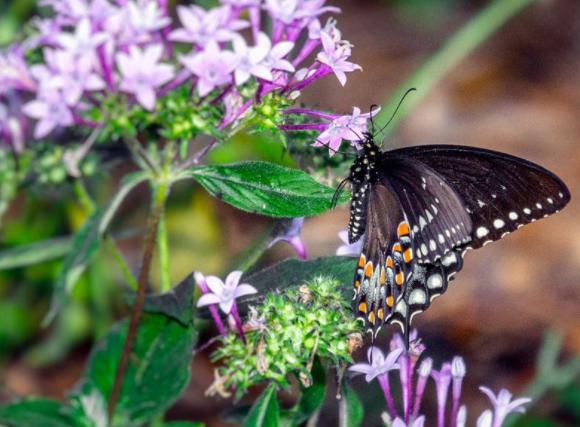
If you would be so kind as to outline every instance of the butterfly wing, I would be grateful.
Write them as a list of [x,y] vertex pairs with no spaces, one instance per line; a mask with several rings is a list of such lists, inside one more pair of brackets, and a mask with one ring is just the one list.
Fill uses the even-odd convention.
[[464,209],[471,219],[472,223],[471,241],[468,246],[474,249],[478,248],[491,241],[497,240],[518,228],[559,211],[570,201],[570,194],[565,184],[553,173],[538,165],[523,159],[499,152],[472,147],[443,145],[427,145],[400,149],[387,152],[390,157],[406,159],[423,164],[444,178],[445,183],[461,197]]

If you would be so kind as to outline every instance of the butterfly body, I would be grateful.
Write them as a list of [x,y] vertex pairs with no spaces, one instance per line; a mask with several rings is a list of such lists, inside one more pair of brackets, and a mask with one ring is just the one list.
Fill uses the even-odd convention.
[[476,249],[491,241],[498,240],[521,226],[556,212],[568,203],[570,196],[565,184],[552,173],[534,163],[502,153],[470,147],[438,145],[412,147],[383,152],[374,143],[372,135],[366,133],[348,178],[353,188],[348,231],[350,244],[364,237],[363,248],[355,269],[353,309],[356,315],[363,318],[368,329],[375,335],[383,324],[397,323],[406,335],[413,316],[427,309],[433,299],[446,291],[448,283],[462,267],[464,254],[467,249]]

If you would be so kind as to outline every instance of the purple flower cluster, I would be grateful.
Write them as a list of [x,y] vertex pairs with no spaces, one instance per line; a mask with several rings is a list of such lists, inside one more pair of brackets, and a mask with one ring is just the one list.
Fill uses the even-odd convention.
[[[157,100],[176,88],[186,85],[198,95],[198,102],[222,103],[224,114],[218,128],[223,131],[239,120],[268,94],[275,94],[293,101],[302,89],[314,81],[333,73],[343,86],[346,81],[346,74],[361,68],[350,61],[351,44],[343,39],[333,18],[322,24],[322,14],[340,12],[337,8],[325,5],[325,0],[222,0],[219,6],[207,10],[196,5],[177,7],[177,22],[173,22],[167,0],[41,0],[41,5],[53,11],[51,16],[34,22],[37,33],[20,45],[0,54],[0,138],[11,145],[21,147],[25,138],[41,139],[52,135],[55,130],[77,125],[93,128],[98,126],[87,112],[101,105],[112,96],[153,113],[158,107]],[[366,129],[366,116],[356,109],[352,117],[327,116],[328,123],[320,125],[320,144],[336,147],[341,137],[351,140]],[[41,62],[29,65],[23,60],[31,52],[40,52]],[[35,125],[32,135],[28,135],[30,119]]]
[[[466,423],[467,409],[464,405],[460,406],[462,385],[466,372],[466,367],[462,358],[458,356],[454,357],[451,362],[444,363],[439,370],[433,369],[433,360],[427,356],[418,363],[426,348],[417,337],[417,333],[415,329],[411,335],[410,350],[405,350],[402,338],[397,333],[391,341],[389,354],[385,355],[378,347],[369,347],[367,354],[368,363],[357,363],[349,367],[350,372],[365,375],[365,381],[370,382],[376,378],[385,396],[387,411],[384,416],[386,424],[395,427],[422,427],[426,424],[425,416],[420,414],[422,400],[429,378],[434,382],[437,400],[437,426],[464,427]],[[530,402],[530,398],[520,398],[513,400],[510,392],[503,388],[496,396],[488,387],[480,387],[481,391],[487,395],[491,402],[493,408],[485,411],[478,417],[477,427],[501,427],[507,415],[513,412],[524,413],[524,405]],[[402,395],[402,409],[400,412],[395,403],[389,379],[389,371],[399,371],[398,377]]]

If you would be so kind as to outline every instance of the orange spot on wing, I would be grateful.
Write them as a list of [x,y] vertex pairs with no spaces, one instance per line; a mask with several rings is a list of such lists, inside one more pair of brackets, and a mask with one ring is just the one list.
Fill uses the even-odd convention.
[[373,270],[372,262],[368,262],[365,268],[365,275],[368,279],[369,278],[372,276]]
[[409,263],[412,259],[413,257],[412,252],[412,250],[413,249],[409,248],[404,251],[403,256],[405,263]]
[[380,283],[381,285],[385,283],[386,279],[385,274],[385,269],[383,268],[381,268],[380,277]]
[[360,312],[365,313],[366,313],[367,307],[365,302],[362,302],[360,303],[358,308]]
[[408,223],[404,222],[403,222],[399,224],[397,231],[398,237],[409,235],[410,231]]
[[403,272],[400,272],[396,274],[395,279],[397,285],[400,286],[403,284],[404,280],[404,276]]
[[378,318],[381,320],[383,320],[384,314],[384,312],[382,308],[379,308],[378,312],[377,313]]
[[375,321],[375,314],[374,312],[370,312],[368,316],[368,321],[372,324],[374,325]]
[[363,268],[365,264],[365,256],[363,255],[362,254],[359,258],[358,263],[358,267]]
[[392,307],[393,307],[393,305],[394,301],[393,296],[389,296],[386,298],[386,302],[387,306]]
[[360,281],[358,280],[357,279],[354,283],[354,287],[357,288],[361,287],[360,286]]
[[393,268],[393,261],[391,257],[389,257],[391,256],[387,257],[386,262],[387,263],[385,263],[388,268]]
[[402,248],[400,243],[398,242],[394,244],[392,249],[397,252],[401,252]]

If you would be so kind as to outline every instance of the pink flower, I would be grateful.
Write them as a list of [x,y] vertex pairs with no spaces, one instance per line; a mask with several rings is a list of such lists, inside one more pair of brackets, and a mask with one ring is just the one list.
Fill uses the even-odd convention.
[[216,276],[208,276],[204,278],[211,293],[207,293],[201,296],[197,303],[197,307],[218,304],[221,310],[226,314],[230,314],[234,305],[236,299],[243,296],[257,293],[257,290],[251,285],[244,283],[239,283],[242,275],[242,271],[232,271],[227,277],[225,283]]
[[[494,411],[493,420],[493,424],[486,421],[482,421],[482,425],[489,425],[492,427],[501,427],[506,417],[510,413],[515,412],[524,413],[525,411],[524,405],[532,401],[530,398],[519,398],[512,401],[512,394],[506,389],[501,389],[499,393],[496,396],[488,387],[482,386],[479,389],[488,396],[493,406]],[[479,418],[490,418],[485,413]],[[478,426],[480,425],[478,420]]]
[[370,382],[376,377],[385,374],[389,371],[399,369],[399,365],[396,363],[403,351],[403,349],[397,349],[389,353],[386,358],[381,350],[378,347],[370,346],[367,352],[367,359],[370,363],[359,363],[351,365],[348,369],[350,371],[359,374],[365,374],[365,382]]
[[200,96],[205,96],[216,87],[231,83],[232,79],[232,73],[236,66],[236,58],[233,52],[225,50],[221,50],[217,43],[213,40],[208,42],[204,50],[200,52],[194,52],[188,56],[181,57],[180,60],[192,73],[198,76],[198,81],[197,86]]
[[362,70],[362,68],[358,65],[348,61],[351,54],[351,49],[352,45],[348,42],[342,40],[336,41],[331,34],[325,31],[321,31],[320,33],[323,49],[317,56],[317,60],[331,69],[343,87],[345,85],[347,80],[346,73],[357,70]]
[[178,6],[177,11],[178,15],[183,27],[175,30],[170,34],[170,39],[174,41],[196,44],[202,46],[211,41],[220,42],[232,40],[235,36],[237,31],[249,27],[249,22],[232,18],[231,13],[231,8],[228,6],[214,8],[208,11],[196,5],[189,6]]
[[370,117],[375,114],[379,110],[375,110],[371,113],[361,114],[360,108],[354,106],[352,115],[339,116],[330,122],[326,128],[318,137],[313,146],[327,146],[330,150],[331,157],[338,149],[343,140],[354,141],[358,141],[363,139],[363,134],[367,131],[368,127],[367,122]]
[[24,113],[29,116],[38,120],[34,133],[34,138],[39,139],[45,137],[54,129],[59,126],[67,127],[73,124],[74,120],[73,115],[62,96],[59,92],[48,91],[41,94],[39,98],[28,103],[23,106]]
[[303,226],[304,218],[294,218],[289,224],[286,229],[282,235],[275,238],[271,241],[268,247],[271,247],[280,241],[285,241],[292,246],[300,258],[304,260],[307,259],[307,254],[306,247],[300,235]]
[[265,61],[270,53],[271,49],[271,42],[268,36],[261,31],[257,36],[257,40],[256,45],[252,47],[248,47],[245,40],[239,35],[233,39],[233,46],[237,61],[234,73],[236,85],[240,85],[249,80],[252,75],[265,80],[271,81],[273,77],[269,67],[265,65]]
[[141,105],[148,110],[153,110],[155,106],[156,96],[155,90],[172,79],[174,75],[174,69],[172,65],[159,63],[164,50],[161,45],[153,45],[142,50],[134,45],[130,47],[129,54],[121,53],[117,54],[116,60],[122,76],[120,87],[122,91],[133,94]]

